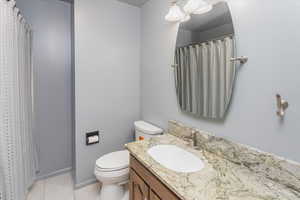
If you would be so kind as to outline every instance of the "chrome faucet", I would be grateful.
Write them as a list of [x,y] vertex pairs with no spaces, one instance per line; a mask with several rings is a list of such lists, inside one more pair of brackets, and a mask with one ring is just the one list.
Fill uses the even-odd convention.
[[183,136],[183,139],[188,139],[192,141],[192,147],[196,149],[197,147],[197,136],[196,132],[191,132],[193,133],[189,136]]

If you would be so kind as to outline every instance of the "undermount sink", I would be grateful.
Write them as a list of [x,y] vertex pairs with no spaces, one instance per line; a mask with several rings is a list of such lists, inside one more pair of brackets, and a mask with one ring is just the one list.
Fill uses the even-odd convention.
[[177,172],[186,173],[196,172],[199,171],[204,168],[204,165],[203,161],[193,154],[185,150],[174,145],[158,145],[153,147],[148,150],[148,154],[157,162],[161,164],[163,166],[169,169]]

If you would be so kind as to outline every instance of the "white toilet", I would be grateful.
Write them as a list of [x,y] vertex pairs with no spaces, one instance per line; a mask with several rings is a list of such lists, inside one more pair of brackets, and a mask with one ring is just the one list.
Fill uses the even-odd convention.
[[[122,151],[112,152],[101,157],[96,161],[95,168],[95,175],[98,180],[102,183],[102,187],[100,193],[100,200],[129,200],[129,194],[127,185],[129,178],[129,153],[126,149]],[[136,140],[142,140],[157,136],[162,134],[163,130],[153,125],[143,121],[138,121],[134,123],[135,127],[135,132]]]

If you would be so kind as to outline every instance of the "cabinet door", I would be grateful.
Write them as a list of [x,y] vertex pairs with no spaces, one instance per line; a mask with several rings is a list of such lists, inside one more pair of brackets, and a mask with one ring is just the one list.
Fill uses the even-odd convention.
[[[129,179],[133,179],[135,176],[139,176],[138,177],[143,184],[147,187],[146,191],[147,191],[149,196],[144,196],[144,198],[140,198],[136,199],[131,198],[131,200],[145,200],[145,197],[150,197],[146,200],[152,199],[150,200],[181,200],[180,198],[169,189],[155,176],[142,164],[135,158],[131,155],[130,161],[131,171],[133,172]],[[130,197],[135,196],[132,194],[134,189],[131,189],[130,192]],[[132,182],[131,184],[132,188],[133,188],[134,184]],[[136,182],[138,181],[133,181]]]
[[145,182],[144,181],[144,180],[139,177],[134,171],[135,170],[130,170],[130,183],[129,187],[130,191],[130,200],[149,200],[149,188]]
[[155,194],[153,190],[150,190],[150,200],[163,200],[156,194]]

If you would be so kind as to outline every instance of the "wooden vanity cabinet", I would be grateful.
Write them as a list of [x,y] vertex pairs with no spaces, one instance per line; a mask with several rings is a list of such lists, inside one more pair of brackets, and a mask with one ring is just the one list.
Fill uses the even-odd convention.
[[144,180],[139,177],[132,169],[130,172],[130,199],[135,200],[144,200],[148,199],[149,193],[149,187]]
[[129,186],[130,196],[130,200],[181,200],[159,180],[147,169],[135,158],[132,155],[130,158],[130,177]]

